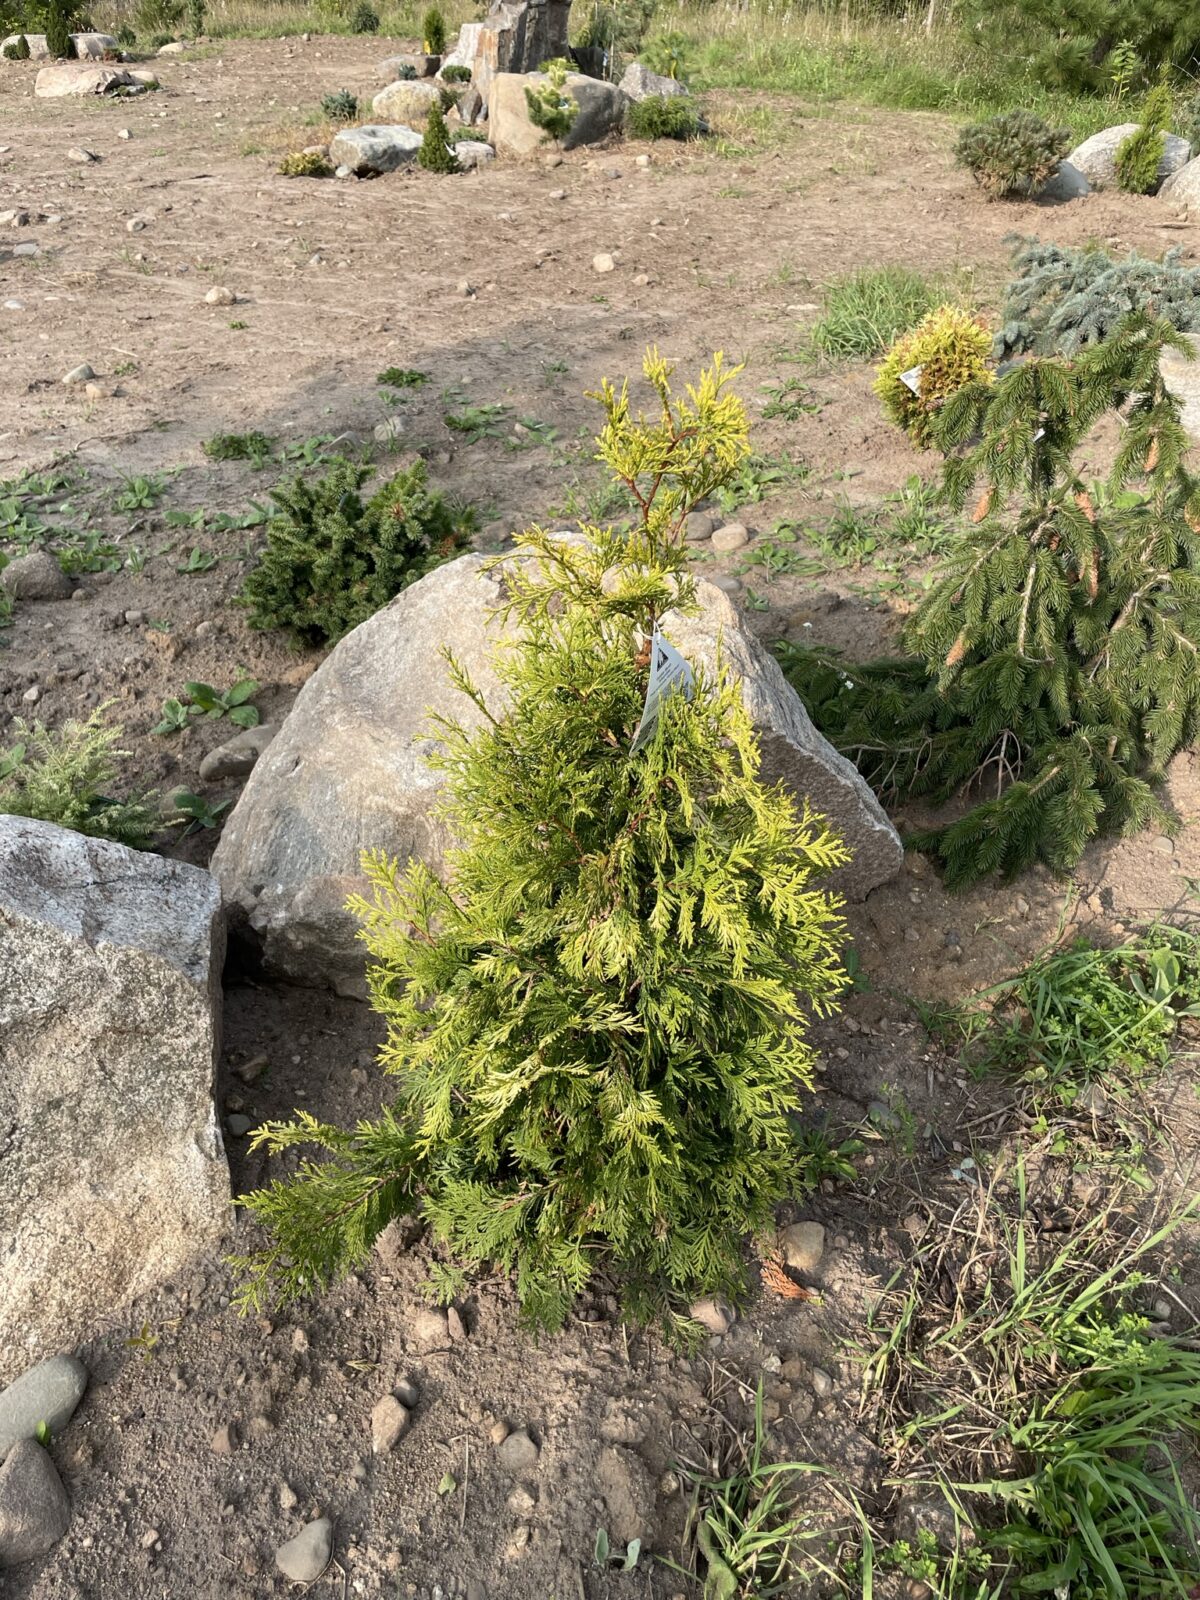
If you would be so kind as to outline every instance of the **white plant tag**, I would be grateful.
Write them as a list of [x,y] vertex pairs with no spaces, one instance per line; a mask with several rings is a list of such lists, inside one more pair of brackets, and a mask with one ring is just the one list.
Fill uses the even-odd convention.
[[923,364],[917,364],[899,375],[899,380],[915,394],[919,396],[920,390],[920,377],[923,370]]
[[688,661],[666,641],[655,626],[650,645],[650,676],[643,713],[630,749],[630,755],[636,754],[652,738],[664,701],[677,690],[681,690],[690,701],[694,688],[694,674]]
[[1045,436],[1045,431],[1044,427],[1039,427],[1033,435],[1033,442],[1038,442],[1041,438]]

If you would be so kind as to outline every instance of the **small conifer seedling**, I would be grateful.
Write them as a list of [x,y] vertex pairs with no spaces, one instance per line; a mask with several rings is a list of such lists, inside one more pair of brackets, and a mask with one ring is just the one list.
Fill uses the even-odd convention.
[[682,396],[671,390],[669,366],[651,351],[644,372],[659,402],[653,418],[633,414],[626,389],[603,385],[600,454],[638,509],[633,528],[588,527],[579,543],[533,528],[501,559],[510,629],[496,659],[505,708],[494,708],[451,660],[452,676],[480,713],[470,727],[439,719],[445,819],[457,841],[445,885],[424,867],[367,858],[371,893],[352,902],[364,925],[372,1000],[388,1025],[382,1061],[399,1091],[380,1117],[348,1130],[301,1115],[258,1131],[256,1146],[275,1152],[310,1144],[325,1154],[245,1201],[271,1237],[260,1255],[240,1259],[245,1306],[310,1291],[362,1260],[391,1218],[420,1208],[447,1260],[436,1275],[442,1296],[452,1299],[473,1267],[511,1271],[526,1320],[553,1329],[595,1272],[618,1279],[631,1316],[660,1318],[671,1329],[693,1295],[742,1289],[744,1237],[769,1225],[775,1203],[804,1183],[804,1160],[789,1121],[811,1076],[805,1011],[829,1009],[843,986],[837,904],[817,880],[848,856],[820,819],[759,777],[759,751],[737,682],[721,671],[662,698],[648,738],[639,743],[658,625],[695,602],[682,533],[686,513],[730,478],[748,454],[746,417],[719,359]]
[[429,55],[440,56],[445,53],[447,41],[447,31],[444,17],[440,9],[435,6],[427,9],[422,20],[422,36],[424,52]]
[[1165,149],[1165,138],[1172,114],[1173,106],[1170,88],[1166,83],[1159,83],[1146,96],[1139,126],[1123,140],[1116,150],[1114,159],[1119,187],[1129,193],[1150,194],[1157,188],[1161,178],[1161,167]]
[[439,102],[434,101],[429,110],[421,145],[417,157],[418,164],[425,170],[440,174],[459,173],[461,169],[456,155],[450,143],[444,112]]
[[536,86],[526,86],[524,91],[531,121],[553,140],[560,141],[568,134],[578,114],[578,104],[566,90],[566,80],[570,64],[564,60],[558,59],[543,64],[546,81]]

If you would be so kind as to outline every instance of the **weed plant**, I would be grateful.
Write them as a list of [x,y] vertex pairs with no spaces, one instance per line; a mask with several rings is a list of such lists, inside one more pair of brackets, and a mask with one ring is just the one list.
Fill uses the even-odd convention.
[[131,753],[119,747],[123,728],[104,722],[105,707],[100,707],[85,722],[70,720],[55,730],[16,718],[10,731],[16,742],[0,753],[0,813],[44,820],[81,833],[140,848],[150,845],[156,821],[149,794],[119,800],[108,792],[119,777],[121,764]]
[[823,291],[821,314],[809,333],[812,347],[818,355],[832,361],[858,360],[877,356],[936,307],[941,297],[939,289],[917,272],[898,266],[864,269],[833,281]]

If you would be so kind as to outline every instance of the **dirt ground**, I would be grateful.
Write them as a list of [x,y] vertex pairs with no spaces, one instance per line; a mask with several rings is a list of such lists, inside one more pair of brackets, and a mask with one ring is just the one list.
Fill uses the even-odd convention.
[[[826,280],[857,265],[889,263],[970,275],[984,303],[996,303],[1011,232],[1156,252],[1193,241],[1193,230],[1165,201],[1102,195],[1063,208],[987,204],[952,163],[945,119],[749,97],[712,100],[720,147],[612,146],[442,180],[416,171],[367,182],[287,180],[273,172],[279,150],[315,137],[305,120],[331,89],[373,93],[390,41],[317,39],[209,45],[161,62],[162,92],[123,102],[35,101],[29,64],[0,65],[0,207],[29,217],[0,230],[0,480],[55,469],[69,480],[45,513],[96,571],[81,571],[73,600],[20,605],[0,644],[0,743],[19,714],[54,723],[115,699],[137,784],[235,799],[237,785],[202,786],[196,769],[224,726],[200,723],[171,739],[151,735],[162,701],[192,678],[226,686],[241,667],[258,679],[263,720],[279,720],[319,658],[248,628],[233,601],[254,550],[254,526],[232,527],[288,467],[209,462],[200,443],[218,432],[260,429],[293,453],[361,445],[390,416],[404,421],[394,449],[426,456],[434,482],[481,507],[480,547],[497,548],[513,528],[576,508],[600,483],[589,453],[597,412],[583,392],[637,370],[643,346],[655,342],[690,375],[715,347],[748,365],[740,387],[760,413],[769,387],[802,376],[821,403],[797,422],[758,421],[755,450],[805,465],[738,513],[754,532],[882,502],[933,467],[882,421],[867,366],[813,372],[790,363]],[[802,1213],[827,1225],[820,1304],[754,1299],[728,1334],[689,1359],[621,1326],[604,1292],[583,1303],[564,1334],[532,1346],[504,1282],[477,1284],[453,1325],[433,1317],[419,1294],[428,1247],[388,1237],[370,1267],[318,1303],[257,1323],[230,1310],[228,1269],[203,1260],[85,1348],[93,1385],[55,1453],[75,1505],[71,1531],[47,1559],[3,1577],[11,1600],[283,1594],[272,1551],[318,1509],[336,1518],[334,1562],[314,1593],[480,1600],[694,1595],[699,1586],[648,1555],[679,1560],[686,1506],[678,1464],[712,1452],[727,1426],[745,1430],[761,1378],[775,1452],[843,1469],[886,1512],[877,1449],[860,1413],[848,1345],[902,1255],[913,1199],[953,1184],[962,1152],[1003,1135],[1004,1110],[930,1044],[907,999],[953,1000],[1010,972],[1069,925],[1107,936],[1190,904],[1200,871],[1200,770],[1191,754],[1176,761],[1168,789],[1182,832],[1093,846],[1070,885],[1035,872],[1014,887],[949,896],[920,857],[849,916],[866,987],[816,1033],[825,1057],[812,1119],[865,1138],[855,1178],[828,1182]],[[261,1120],[302,1105],[344,1121],[379,1104],[375,1018],[361,1006],[318,993],[233,982],[227,992],[221,1107]],[[763,636],[815,637],[853,653],[893,638],[906,600],[871,568],[767,579],[734,555],[700,569],[741,575]],[[370,1456],[370,1408],[404,1375],[419,1393],[413,1428],[390,1456]],[[497,1424],[528,1428],[541,1453],[525,1480],[504,1472],[491,1436]],[[646,1556],[631,1575],[599,1573],[590,1556],[599,1527],[617,1544],[641,1536]],[[916,1120],[914,1150],[867,1126],[870,1103],[900,1098]],[[506,407],[493,436],[469,445],[442,420],[465,405]],[[426,370],[432,381],[392,404],[375,378],[388,365]],[[1176,1136],[1187,1167],[1194,1097],[1168,1089]],[[262,1164],[228,1139],[236,1190],[262,1180]],[[216,835],[205,832],[163,848],[203,863]],[[83,361],[95,370],[89,387],[60,381]],[[247,1083],[237,1069],[265,1054],[270,1068]],[[619,256],[614,273],[593,272],[598,250]],[[207,304],[213,286],[233,291],[234,305]],[[209,515],[187,528],[168,512]],[[231,1423],[232,1451],[212,1446]]]

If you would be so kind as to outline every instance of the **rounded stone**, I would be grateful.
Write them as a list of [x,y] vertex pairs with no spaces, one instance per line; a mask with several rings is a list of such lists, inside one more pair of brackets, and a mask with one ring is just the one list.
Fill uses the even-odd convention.
[[724,1299],[717,1297],[705,1297],[692,1304],[689,1308],[689,1316],[703,1326],[713,1335],[722,1336],[728,1332],[736,1318],[733,1309]]
[[395,1395],[389,1394],[381,1398],[372,1410],[371,1419],[372,1450],[377,1455],[389,1453],[409,1427],[410,1413]]
[[614,271],[616,265],[614,257],[610,253],[602,252],[595,255],[592,260],[593,271],[599,274],[606,274]]
[[275,1556],[276,1565],[285,1576],[295,1583],[313,1583],[325,1571],[331,1559],[333,1530],[331,1520],[323,1515],[307,1525],[300,1532],[277,1549]]
[[72,1355],[59,1354],[38,1363],[0,1393],[0,1463],[4,1460],[13,1446],[22,1439],[35,1439],[40,1424],[44,1424],[54,1436],[64,1428],[74,1412],[87,1387],[89,1370]]
[[522,1429],[508,1434],[497,1448],[497,1455],[503,1467],[511,1473],[516,1474],[532,1470],[537,1465],[540,1453],[539,1448],[526,1431]]
[[52,1461],[43,1447],[33,1439],[21,1439],[13,1446],[0,1470],[0,1568],[15,1566],[45,1555],[66,1532],[70,1519],[70,1507],[68,1497]]
[[825,1229],[821,1224],[810,1221],[799,1221],[780,1230],[778,1240],[787,1266],[804,1273],[813,1273],[821,1263],[825,1247]]
[[73,591],[72,583],[54,557],[46,550],[36,550],[12,561],[0,571],[0,586],[14,599],[32,601],[58,600],[69,598]]
[[749,542],[749,532],[743,523],[733,522],[716,529],[711,536],[712,549],[722,552],[730,552],[738,550]]

